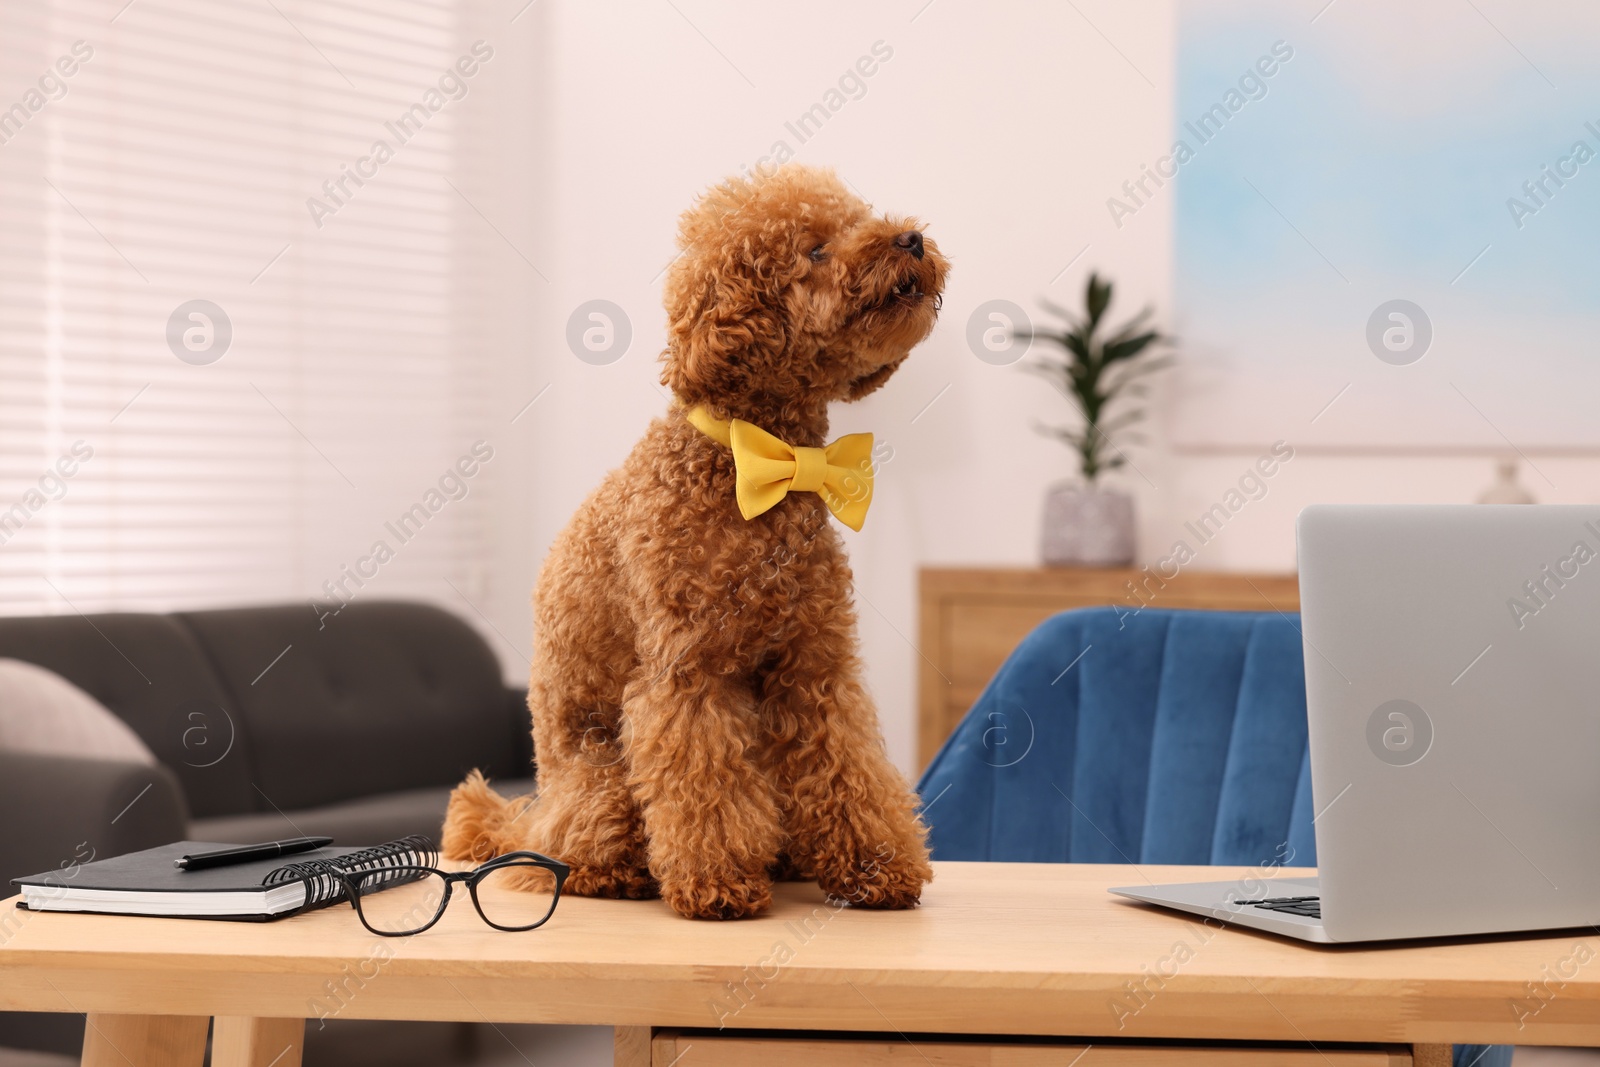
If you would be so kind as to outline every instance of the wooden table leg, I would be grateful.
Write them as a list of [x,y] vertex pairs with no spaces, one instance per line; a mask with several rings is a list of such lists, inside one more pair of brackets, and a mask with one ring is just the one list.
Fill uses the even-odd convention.
[[1443,1045],[1423,1045],[1419,1044],[1413,1046],[1413,1067],[1452,1067],[1453,1046],[1447,1044]]
[[149,1016],[89,1013],[87,1019],[81,1064],[85,1067],[203,1067],[209,1019],[203,1016]]
[[238,1016],[216,1016],[212,1040],[212,1067],[300,1067],[305,1029],[305,1019],[261,1018]]
[[614,1067],[652,1067],[651,1051],[652,1031],[651,1027],[622,1027],[614,1027]]

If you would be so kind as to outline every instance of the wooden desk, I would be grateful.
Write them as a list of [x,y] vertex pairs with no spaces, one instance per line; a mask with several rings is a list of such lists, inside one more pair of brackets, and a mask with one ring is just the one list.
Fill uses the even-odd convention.
[[[1263,1060],[1229,1048],[1221,1061],[1186,1052],[1183,1063],[1404,1063],[1413,1043],[1477,1042],[1600,1045],[1600,936],[1563,936],[1367,949],[1327,949],[1226,928],[1108,897],[1109,885],[1243,876],[1224,868],[940,863],[922,908],[907,912],[835,910],[810,883],[781,885],[772,913],[760,919],[720,924],[681,920],[658,902],[565,899],[550,926],[529,934],[495,933],[460,900],[436,929],[409,939],[374,938],[341,906],[263,925],[18,912],[0,903],[0,1009],[88,1012],[87,1064],[198,1066],[208,1017],[217,1016],[216,1067],[296,1067],[302,1020],[316,1016],[617,1025],[620,1063],[646,1065],[653,1053],[692,1044],[679,1067],[731,1063],[725,1042],[764,1039],[763,1067],[780,1067],[793,1040],[750,1038],[750,1030],[850,1031],[873,1036],[860,1054],[803,1062],[923,1063],[923,1055],[885,1049],[939,1044],[931,1035],[967,1035],[977,1054],[940,1046],[939,1065],[1068,1063],[1060,1049],[1096,1045],[1082,1064],[1171,1064],[1171,1052],[1136,1045],[1150,1039],[1253,1040],[1294,1046]],[[1025,1035],[1037,1039],[997,1050],[983,1035]],[[1367,1051],[1324,1048],[1329,1041],[1362,1043]]]
[[919,653],[918,767],[925,768],[1006,658],[1028,633],[1051,615],[1074,608],[1114,605],[1135,612],[1143,605],[1155,608],[1297,612],[1300,605],[1295,575],[1184,571],[1165,581],[1155,569],[1019,568],[923,568],[919,574]]

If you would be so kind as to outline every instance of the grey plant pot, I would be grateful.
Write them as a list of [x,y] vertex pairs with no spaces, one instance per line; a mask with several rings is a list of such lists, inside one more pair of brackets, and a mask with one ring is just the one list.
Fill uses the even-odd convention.
[[1045,499],[1042,536],[1042,553],[1044,564],[1053,566],[1119,567],[1132,563],[1135,555],[1134,511],[1132,498],[1122,491],[1068,481],[1052,485]]

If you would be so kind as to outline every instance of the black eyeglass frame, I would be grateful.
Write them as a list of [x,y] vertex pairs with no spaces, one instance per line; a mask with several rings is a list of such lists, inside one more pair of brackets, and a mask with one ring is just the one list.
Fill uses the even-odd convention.
[[[570,867],[558,860],[533,851],[518,851],[495,857],[469,871],[449,872],[419,864],[365,871],[346,872],[327,864],[323,872],[336,876],[345,887],[346,893],[364,927],[378,936],[395,937],[413,936],[432,928],[444,915],[452,898],[454,884],[466,883],[476,911],[482,920],[492,928],[507,932],[526,932],[544,925],[554,914],[565,881],[571,872]],[[431,874],[443,879],[445,888],[437,911],[428,923],[411,931],[388,931],[377,929],[369,923],[362,909],[359,881],[363,876],[391,874],[396,871],[415,871],[422,875]],[[532,866],[549,871],[555,879],[555,889],[549,911],[537,923],[521,926],[508,926],[497,923],[488,917],[478,898],[478,885],[489,875],[509,866]],[[386,880],[372,884],[388,888]]]

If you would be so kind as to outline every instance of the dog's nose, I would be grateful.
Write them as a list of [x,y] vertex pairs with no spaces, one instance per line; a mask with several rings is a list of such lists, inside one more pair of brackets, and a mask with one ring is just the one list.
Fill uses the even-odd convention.
[[922,234],[917,231],[908,231],[900,233],[894,240],[896,247],[907,251],[915,258],[920,260],[924,254]]

